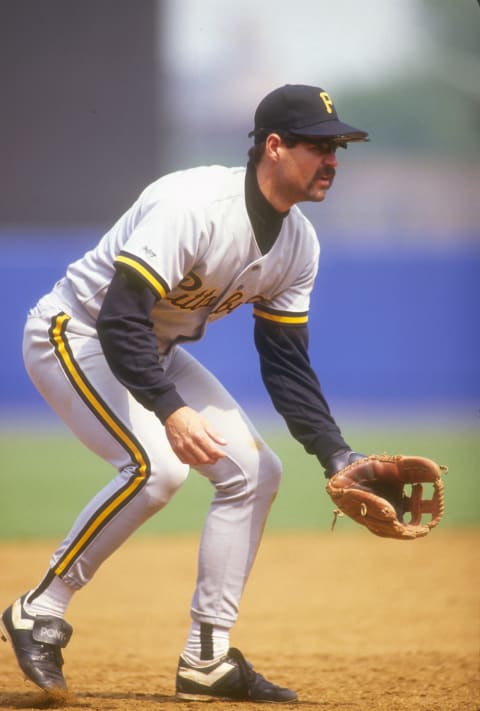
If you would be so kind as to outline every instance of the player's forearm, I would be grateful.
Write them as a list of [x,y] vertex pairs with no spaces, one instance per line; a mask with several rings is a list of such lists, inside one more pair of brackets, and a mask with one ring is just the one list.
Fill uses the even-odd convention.
[[325,404],[320,392],[314,390],[310,387],[313,383],[308,383],[308,377],[302,386],[294,379],[285,374],[281,375],[277,372],[272,372],[265,362],[262,366],[262,376],[275,408],[283,417],[292,436],[300,442],[308,453],[316,455],[320,462],[325,467],[331,455],[338,450],[345,448],[349,449],[349,445],[344,440],[338,427]]
[[149,319],[149,314],[155,302],[155,297],[146,286],[127,278],[124,274],[116,274],[105,297],[97,322],[97,330],[105,357],[114,375],[146,409],[153,411],[163,423],[175,411],[186,404],[178,394],[174,384],[165,375],[158,358],[158,344]]
[[[172,412],[185,405],[184,401],[178,394],[174,384],[164,374],[158,362],[158,357],[153,357],[144,343],[148,338],[147,329],[130,324],[126,329],[124,320],[120,323],[106,318],[99,321],[97,328],[104,355],[114,375],[145,408],[155,412],[163,424]],[[142,353],[138,349],[137,342],[143,342]]]
[[266,323],[258,319],[255,329],[255,340],[260,359],[262,377],[274,405],[277,410],[284,418],[291,434],[303,445],[307,452],[316,455],[324,467],[333,452],[348,447],[331,413],[327,402],[322,392],[319,381],[311,367],[307,352],[307,330],[284,328]]

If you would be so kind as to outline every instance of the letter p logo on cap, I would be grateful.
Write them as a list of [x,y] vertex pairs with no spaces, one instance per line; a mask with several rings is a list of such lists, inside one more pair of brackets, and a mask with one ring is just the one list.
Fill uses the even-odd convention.
[[333,102],[330,97],[328,93],[324,91],[323,91],[319,94],[325,106],[326,110],[329,114],[333,114]]

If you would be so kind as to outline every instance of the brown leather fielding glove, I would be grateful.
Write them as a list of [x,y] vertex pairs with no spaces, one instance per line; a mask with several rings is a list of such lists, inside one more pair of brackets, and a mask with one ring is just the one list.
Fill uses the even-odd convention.
[[[439,465],[430,459],[416,456],[405,456],[371,455],[353,462],[333,475],[327,483],[326,490],[338,508],[334,514],[343,513],[362,525],[366,526],[371,532],[379,536],[400,539],[412,539],[427,535],[433,527],[438,524],[444,512],[444,497],[442,473],[447,471],[447,467]],[[431,499],[423,499],[423,485],[426,483],[433,485],[433,495]],[[423,514],[430,516],[430,520],[422,523]],[[410,513],[410,520],[406,523],[403,516]],[[409,496],[405,488],[411,484],[411,491]]]

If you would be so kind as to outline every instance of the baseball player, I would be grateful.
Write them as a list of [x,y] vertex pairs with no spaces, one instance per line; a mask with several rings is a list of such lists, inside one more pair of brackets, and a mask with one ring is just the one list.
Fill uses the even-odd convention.
[[24,334],[24,359],[30,378],[49,404],[87,447],[112,464],[117,474],[84,508],[51,559],[44,578],[3,612],[2,628],[26,677],[51,694],[65,694],[62,652],[73,632],[64,615],[72,596],[91,580],[97,569],[143,522],[166,506],[192,468],[209,479],[214,491],[200,543],[197,581],[191,605],[191,625],[178,665],[175,690],[180,699],[223,699],[286,702],[296,699],[296,692],[275,685],[256,672],[238,649],[230,647],[229,633],[237,618],[239,604],[281,476],[281,464],[248,417],[219,381],[180,345],[203,337],[209,325],[247,303],[254,312],[254,337],[265,387],[294,437],[319,460],[328,476],[361,456],[350,449],[331,414],[308,358],[308,310],[319,259],[319,246],[314,229],[296,205],[303,201],[322,202],[332,184],[337,166],[336,150],[352,141],[367,141],[367,133],[340,121],[330,95],[320,87],[287,84],[266,95],[255,112],[254,141],[246,168],[200,167],[167,175],[148,186],[92,250],[68,267],[65,277],[29,312]]

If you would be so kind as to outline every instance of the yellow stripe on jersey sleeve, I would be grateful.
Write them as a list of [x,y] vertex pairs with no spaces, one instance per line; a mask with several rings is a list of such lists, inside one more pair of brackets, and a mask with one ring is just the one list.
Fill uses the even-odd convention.
[[152,286],[155,292],[162,298],[166,296],[169,290],[165,283],[162,282],[159,277],[140,260],[132,256],[129,256],[125,254],[119,254],[115,260],[115,264],[122,264],[127,266],[135,271]]
[[253,307],[253,316],[272,321],[277,323],[294,325],[305,324],[308,322],[308,313],[306,312],[297,313],[269,310],[256,306]]

